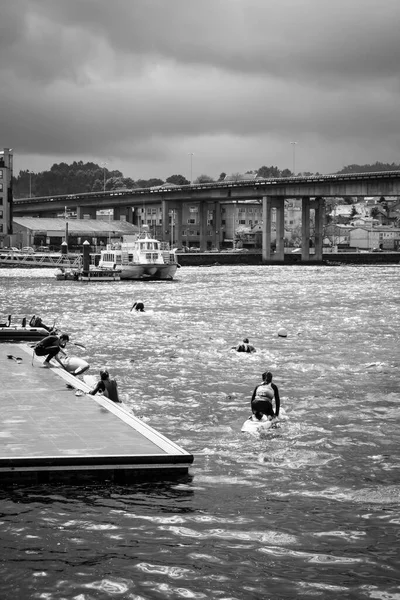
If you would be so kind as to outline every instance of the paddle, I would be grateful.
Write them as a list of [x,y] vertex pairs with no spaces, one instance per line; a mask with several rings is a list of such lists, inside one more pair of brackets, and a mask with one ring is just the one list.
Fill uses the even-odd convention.
[[74,345],[83,349],[86,350],[86,346],[84,344],[76,342],[72,342],[73,344]]
[[[72,343],[74,345],[83,349],[86,350],[86,346],[84,344],[76,342],[69,342]],[[36,346],[36,342],[35,344],[30,344],[30,347],[33,348]]]

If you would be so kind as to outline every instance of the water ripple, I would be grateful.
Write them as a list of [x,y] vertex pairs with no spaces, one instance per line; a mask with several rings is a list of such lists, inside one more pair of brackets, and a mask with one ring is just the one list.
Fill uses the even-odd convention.
[[[96,600],[115,597],[143,600],[154,598],[211,598],[249,600],[312,597],[325,598],[399,600],[398,579],[400,426],[398,333],[400,329],[399,269],[396,265],[373,267],[221,267],[180,269],[176,282],[123,282],[93,286],[56,281],[52,270],[0,269],[0,300],[4,317],[11,313],[15,321],[35,313],[51,323],[55,317],[59,328],[87,347],[75,352],[90,363],[92,375],[107,364],[133,413],[195,455],[194,464],[185,480],[131,486],[101,485],[89,487],[46,486],[0,489],[0,518],[1,528],[0,597],[9,598]],[[242,435],[240,426],[249,415],[251,393],[265,370],[272,370],[288,418],[261,437]],[[248,336],[258,352],[248,356],[230,350],[243,337]],[[139,297],[152,312],[141,319],[131,314],[129,309]],[[288,338],[278,338],[278,327],[288,330]]]

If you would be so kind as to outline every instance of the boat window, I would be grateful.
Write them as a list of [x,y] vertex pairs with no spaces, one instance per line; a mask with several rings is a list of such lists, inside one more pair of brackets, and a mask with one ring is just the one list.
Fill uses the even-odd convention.
[[158,258],[158,254],[157,253],[153,253],[153,260],[157,260]]
[[128,254],[128,261],[131,262],[133,261],[133,254]]
[[117,264],[121,264],[121,260],[122,258],[120,254],[116,256],[115,259],[115,263]]
[[151,260],[152,258],[152,254],[150,253],[146,253],[146,260]]

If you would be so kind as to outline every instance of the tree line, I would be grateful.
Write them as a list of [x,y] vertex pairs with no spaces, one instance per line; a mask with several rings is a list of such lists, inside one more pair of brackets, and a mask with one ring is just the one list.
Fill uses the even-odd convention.
[[[21,170],[18,176],[13,177],[13,194],[16,198],[64,195],[107,190],[145,188],[159,186],[165,184],[187,185],[191,183],[181,174],[175,174],[168,177],[165,181],[159,178],[141,179],[135,180],[129,177],[124,177],[120,170],[111,170],[92,162],[75,161],[70,165],[64,162],[53,165],[50,170],[37,173],[27,170]],[[230,175],[229,179],[233,180],[243,178],[243,176],[269,178],[289,177],[294,174],[288,168],[281,170],[275,166],[263,166],[257,169],[248,171],[244,174],[236,173]],[[375,171],[400,170],[400,165],[377,162],[373,164],[360,165],[354,164],[343,167],[337,174],[370,172]],[[211,183],[217,181],[222,181],[227,177],[223,171],[217,179],[205,174],[198,176],[193,183]],[[296,174],[302,176],[320,175],[319,173],[304,172]]]

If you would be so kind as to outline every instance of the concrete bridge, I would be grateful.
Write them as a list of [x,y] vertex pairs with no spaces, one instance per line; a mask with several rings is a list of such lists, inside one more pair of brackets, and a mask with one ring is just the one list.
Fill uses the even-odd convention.
[[[14,200],[13,213],[20,216],[40,216],[53,217],[66,209],[77,211],[77,218],[82,218],[84,214],[89,214],[91,218],[96,218],[96,210],[114,208],[114,219],[119,219],[123,214],[128,222],[134,222],[134,209],[140,207],[162,205],[162,238],[166,241],[170,239],[170,228],[169,211],[174,210],[176,217],[175,231],[177,235],[177,244],[181,246],[182,206],[187,203],[199,205],[200,250],[206,250],[207,222],[207,214],[213,212],[213,245],[219,249],[221,224],[221,205],[231,202],[250,200],[261,202],[263,207],[262,256],[265,261],[284,262],[284,199],[289,198],[302,199],[302,261],[309,262],[310,220],[310,211],[314,210],[315,234],[315,250],[313,261],[322,261],[323,229],[325,206],[324,198],[335,197],[400,196],[400,171],[385,171],[381,172],[268,179],[255,179],[175,186],[98,192],[69,195],[29,198]],[[271,255],[271,210],[276,208],[276,252]]]

